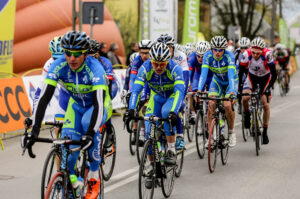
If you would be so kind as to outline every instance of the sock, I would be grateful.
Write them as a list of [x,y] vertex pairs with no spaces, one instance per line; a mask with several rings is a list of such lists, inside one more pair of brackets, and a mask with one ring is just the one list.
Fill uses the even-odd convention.
[[264,124],[263,127],[263,133],[266,134],[267,134],[268,125],[266,124]]
[[88,175],[89,176],[88,178],[90,181],[91,178],[95,178],[93,179],[98,180],[99,178],[98,170],[96,171],[90,171]]
[[144,136],[145,132],[145,128],[141,127],[140,132],[140,136]]
[[177,137],[182,137],[183,139],[184,135],[182,134],[176,134]]
[[234,134],[234,127],[233,129],[229,129],[229,134]]
[[175,142],[173,143],[168,143],[168,150],[170,150],[175,153],[176,153],[175,146]]

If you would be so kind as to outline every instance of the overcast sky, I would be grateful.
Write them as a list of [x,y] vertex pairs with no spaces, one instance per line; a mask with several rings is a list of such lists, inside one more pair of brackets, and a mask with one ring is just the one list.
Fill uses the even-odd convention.
[[300,0],[283,0],[283,16],[287,23],[288,24],[298,15],[300,14]]

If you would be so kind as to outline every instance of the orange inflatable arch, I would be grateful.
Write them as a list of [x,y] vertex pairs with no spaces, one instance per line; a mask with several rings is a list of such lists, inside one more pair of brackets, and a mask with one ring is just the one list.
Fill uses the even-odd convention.
[[[33,0],[29,0],[25,1],[21,0],[17,0],[17,8],[15,24],[14,49],[14,73],[21,73],[36,68],[41,68],[50,57],[48,46],[51,39],[56,36],[65,34],[68,31],[72,30],[72,0],[45,0],[41,1]],[[116,42],[119,46],[119,50],[118,54],[123,64],[124,62],[125,52],[121,35],[117,26],[107,8],[104,6],[104,23],[100,25],[94,25],[93,30],[93,38],[97,40],[106,42],[109,46],[112,42]],[[90,25],[83,25],[82,28],[86,33],[90,35]],[[90,0],[82,0],[85,1],[92,1]]]

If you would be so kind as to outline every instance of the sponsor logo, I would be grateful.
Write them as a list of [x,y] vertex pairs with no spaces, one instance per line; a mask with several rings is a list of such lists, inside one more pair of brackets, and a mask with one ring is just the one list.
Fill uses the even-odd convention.
[[1,13],[3,9],[4,11],[4,9],[7,5],[9,1],[10,0],[1,0],[0,3],[0,13]]

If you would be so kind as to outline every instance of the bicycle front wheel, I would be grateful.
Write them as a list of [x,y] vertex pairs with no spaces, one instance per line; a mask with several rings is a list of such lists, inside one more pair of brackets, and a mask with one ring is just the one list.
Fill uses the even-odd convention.
[[131,132],[129,134],[129,145],[130,153],[132,156],[135,155],[136,149],[136,145],[135,145],[136,143],[136,139],[135,141],[136,137],[135,132],[132,130],[133,126],[133,122],[131,119],[130,124]]
[[101,142],[102,142],[101,147],[101,162],[100,166],[104,181],[108,181],[112,175],[113,172],[116,159],[116,152],[117,148],[116,143],[116,136],[115,131],[113,125],[112,125],[113,143],[110,147],[106,148],[103,147],[103,145],[105,138],[106,130],[103,131],[103,135],[104,135]]
[[[141,158],[141,160],[139,168],[139,176],[138,180],[139,192],[139,198],[142,199],[152,199],[153,197],[154,192],[155,184],[156,179],[154,174],[155,172],[155,167],[148,158],[148,153],[150,149],[151,145],[151,141],[147,140],[144,146],[143,152]],[[151,183],[151,186],[147,186],[146,188],[146,181]]]
[[140,146],[139,143],[140,132],[143,125],[144,121],[140,120],[138,123],[138,131],[136,137],[136,153],[138,164],[140,164],[142,154],[143,150],[143,146]]
[[179,150],[176,150],[177,155],[176,166],[175,175],[176,177],[180,177],[182,171],[184,159],[184,148],[183,148]]
[[255,139],[255,143],[256,155],[259,156],[260,144],[260,137],[259,139],[260,130],[258,125],[258,121],[257,114],[256,110],[254,108],[252,116],[253,122],[254,135]]
[[242,104],[241,107],[241,121],[242,127],[243,139],[246,143],[247,141],[249,136],[249,132],[250,131],[246,130],[244,122],[245,122],[244,119],[245,116],[243,115],[245,115],[244,110],[244,108]]
[[213,119],[210,128],[209,132],[208,149],[208,162],[209,170],[212,174],[214,172],[216,165],[217,161],[218,149],[218,141],[217,137],[219,133],[218,130],[219,130],[218,125],[218,123],[214,117]]
[[64,186],[65,182],[64,181],[64,176],[62,172],[58,172],[52,177],[48,185],[49,185],[46,191],[44,199],[62,198],[66,198],[68,193],[67,192],[67,187]]
[[173,189],[175,178],[175,168],[177,168],[173,166],[169,166],[165,165],[163,168],[164,170],[165,176],[161,178],[162,186],[162,191],[163,195],[167,198],[170,197],[171,194]]
[[195,137],[197,152],[200,159],[204,159],[203,158],[205,154],[205,144],[206,140],[205,133],[205,127],[203,115],[198,111],[196,119]]
[[42,176],[41,185],[41,198],[44,199],[46,190],[47,190],[49,183],[52,177],[56,172],[60,170],[60,156],[59,149],[55,147],[48,153],[44,163]]
[[228,146],[229,142],[229,131],[228,122],[229,121],[225,120],[225,126],[223,127],[225,132],[221,133],[220,137],[221,143],[220,141],[221,147],[221,160],[223,165],[226,165],[228,158],[229,144]]

